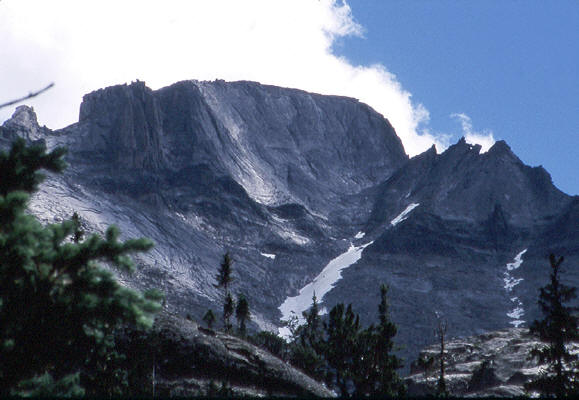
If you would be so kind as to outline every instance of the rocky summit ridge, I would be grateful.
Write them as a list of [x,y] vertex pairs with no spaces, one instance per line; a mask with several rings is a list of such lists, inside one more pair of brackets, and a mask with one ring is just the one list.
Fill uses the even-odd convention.
[[[0,128],[0,145],[6,147],[17,136],[69,149],[66,173],[48,178],[30,204],[31,211],[46,223],[69,217],[76,210],[86,230],[102,232],[111,224],[118,224],[125,238],[147,236],[156,242],[154,250],[138,258],[140,267],[134,275],[119,277],[125,284],[138,288],[156,287],[166,293],[169,311],[199,320],[208,308],[220,309],[220,292],[212,285],[221,256],[228,250],[234,259],[234,293],[244,293],[250,301],[255,328],[277,330],[283,315],[279,308],[289,297],[307,306],[298,294],[309,283],[328,292],[321,300],[326,310],[339,302],[351,303],[366,324],[376,321],[380,282],[388,284],[392,316],[400,329],[396,339],[408,367],[421,348],[436,341],[432,331],[441,317],[448,322],[448,337],[464,337],[514,326],[523,327],[538,316],[537,297],[549,274],[546,257],[551,251],[566,257],[563,274],[568,285],[579,285],[579,200],[557,190],[544,168],[527,166],[500,140],[486,153],[462,139],[439,155],[434,148],[410,159],[388,120],[363,103],[351,98],[320,95],[251,82],[185,81],[154,91],[139,81],[107,88],[84,95],[78,122],[56,132],[39,125],[32,109],[23,105]],[[340,278],[330,282],[321,275],[325,270]]]

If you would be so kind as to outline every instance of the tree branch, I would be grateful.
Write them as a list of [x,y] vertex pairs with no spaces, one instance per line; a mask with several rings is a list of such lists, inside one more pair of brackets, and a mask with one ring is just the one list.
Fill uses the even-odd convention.
[[54,86],[54,83],[50,83],[49,85],[42,89],[35,92],[30,92],[28,95],[21,98],[17,99],[1,104],[0,105],[0,109],[9,106],[37,96],[43,93],[48,90]]

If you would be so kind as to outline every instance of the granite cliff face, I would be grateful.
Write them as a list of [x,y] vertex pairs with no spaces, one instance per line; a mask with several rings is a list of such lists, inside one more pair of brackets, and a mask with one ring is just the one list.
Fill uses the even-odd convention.
[[353,303],[365,323],[375,322],[381,282],[389,285],[392,316],[399,326],[398,343],[404,346],[401,355],[411,361],[422,347],[436,340],[432,334],[438,317],[449,321],[449,337],[471,335],[512,326],[524,326],[539,315],[536,305],[538,290],[548,279],[547,255],[552,251],[567,257],[565,277],[569,285],[579,285],[579,201],[555,189],[545,169],[525,166],[504,142],[497,142],[486,154],[462,140],[439,155],[433,148],[409,160],[390,123],[369,107],[351,98],[325,96],[249,82],[210,82],[184,81],[153,92],[141,82],[98,90],[84,96],[78,123],[55,132],[39,127],[32,109],[22,106],[0,129],[0,145],[5,146],[17,136],[69,149],[69,168],[64,175],[51,177],[31,202],[31,210],[47,223],[78,212],[87,230],[103,231],[110,224],[119,224],[125,237],[146,236],[157,242],[154,250],[138,259],[141,267],[136,275],[119,277],[132,287],[157,287],[166,293],[170,310],[200,319],[207,308],[220,309],[220,294],[212,283],[223,252],[230,251],[234,259],[234,291],[248,295],[255,323],[262,329],[278,329],[281,304],[299,304],[307,286],[327,293],[321,301],[328,309],[338,302]]

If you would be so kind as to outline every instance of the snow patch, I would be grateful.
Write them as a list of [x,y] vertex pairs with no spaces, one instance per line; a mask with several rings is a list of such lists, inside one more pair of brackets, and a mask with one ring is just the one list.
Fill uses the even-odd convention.
[[418,203],[411,203],[411,204],[407,206],[405,210],[403,211],[396,217],[391,221],[391,225],[394,226],[405,220],[410,212],[420,204]]
[[525,249],[522,251],[515,257],[514,262],[510,263],[509,262],[506,266],[508,271],[510,271],[515,270],[519,268],[523,262],[522,257],[526,252],[529,249]]
[[[356,247],[351,244],[348,250],[330,261],[326,266],[314,280],[302,288],[297,296],[289,297],[279,306],[282,316],[282,320],[288,320],[293,316],[297,317],[298,326],[306,322],[301,314],[312,306],[312,299],[314,292],[321,303],[324,296],[330,291],[341,278],[341,271],[347,268],[358,261],[362,255],[362,251],[373,242],[371,242]],[[283,327],[279,329],[279,335],[284,338],[289,338],[290,333],[288,328]]]
[[[525,249],[517,254],[512,262],[506,264],[506,269],[503,280],[504,284],[504,289],[510,294],[516,286],[524,279],[522,278],[514,278],[511,273],[519,268],[523,264],[522,256],[526,253],[527,249]],[[513,320],[509,322],[515,327],[518,327],[526,322],[520,318],[525,314],[522,301],[516,296],[511,296],[510,300],[514,307],[511,311],[506,313],[506,315]]]
[[263,256],[267,258],[273,259],[272,260],[276,258],[276,255],[275,254],[261,253],[259,253]]
[[505,276],[504,280],[503,278],[504,284],[504,288],[509,292],[511,292],[515,286],[517,286],[522,280],[523,282],[523,278],[515,278],[511,276]]
[[355,239],[362,239],[365,235],[365,233],[361,231],[359,232],[355,235]]
[[524,309],[520,307],[517,307],[507,314],[510,318],[517,319],[517,320],[524,315]]

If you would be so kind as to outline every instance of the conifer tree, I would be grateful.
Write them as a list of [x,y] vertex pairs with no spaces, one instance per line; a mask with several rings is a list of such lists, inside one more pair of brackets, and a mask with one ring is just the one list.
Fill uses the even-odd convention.
[[159,310],[159,292],[138,293],[120,285],[111,272],[100,267],[96,262],[104,261],[129,271],[135,267],[128,254],[148,250],[153,244],[148,240],[142,239],[119,242],[119,231],[114,226],[108,229],[104,238],[94,234],[76,244],[72,241],[77,224],[72,220],[46,226],[42,225],[25,210],[29,197],[44,177],[37,171],[44,169],[54,172],[61,172],[65,165],[62,159],[65,151],[59,148],[48,153],[42,145],[27,146],[23,139],[16,140],[8,153],[0,152],[0,395],[15,394],[105,394],[120,394],[116,390],[122,387],[123,373],[116,368],[119,356],[114,349],[113,330],[121,324],[131,324],[143,327],[151,327],[155,311]]
[[571,354],[566,346],[571,342],[579,340],[577,312],[577,307],[564,306],[566,302],[576,298],[576,288],[567,286],[561,283],[559,274],[561,265],[564,260],[563,256],[557,259],[552,253],[549,258],[551,267],[550,283],[541,289],[538,302],[545,319],[533,321],[529,331],[548,344],[540,348],[534,348],[530,354],[531,358],[537,358],[540,363],[548,362],[547,373],[526,385],[527,389],[539,390],[543,395],[561,398],[566,396],[577,395],[579,391],[579,355]]
[[357,351],[355,359],[352,378],[356,389],[355,393],[356,397],[371,396],[378,396],[399,397],[405,395],[405,386],[398,375],[397,370],[402,367],[402,361],[393,353],[394,347],[393,339],[397,332],[396,325],[390,320],[387,295],[388,287],[382,284],[380,288],[381,301],[378,307],[378,325],[371,325],[359,333],[357,341]]
[[217,283],[215,287],[224,289],[223,318],[224,324],[224,328],[228,333],[232,327],[230,319],[234,312],[235,308],[234,300],[229,291],[229,286],[233,280],[232,275],[232,260],[228,252],[226,252],[220,265],[216,278]]
[[232,260],[230,256],[229,252],[226,252],[220,265],[218,273],[216,276],[217,284],[214,286],[217,288],[223,288],[227,296],[229,290],[229,286],[233,280],[232,275]]
[[71,219],[73,223],[74,227],[74,231],[73,235],[72,240],[75,243],[79,243],[84,237],[85,232],[82,230],[81,221],[79,216],[77,212],[74,212]]
[[393,354],[394,348],[393,338],[397,333],[397,327],[390,319],[389,313],[388,294],[388,287],[382,283],[380,290],[381,301],[378,308],[379,322],[373,332],[373,347],[367,358],[372,361],[372,372],[370,375],[370,380],[374,385],[371,395],[402,396],[405,392],[405,386],[398,375],[397,370],[403,366],[402,360]]
[[238,322],[238,327],[240,335],[245,335],[246,331],[246,323],[250,320],[251,316],[249,305],[248,301],[244,295],[240,295],[238,298],[237,304],[235,312],[236,318]]
[[324,356],[329,366],[334,372],[335,383],[340,391],[340,396],[349,396],[350,392],[348,388],[351,381],[358,349],[358,337],[360,333],[360,329],[359,316],[352,311],[352,305],[350,304],[345,308],[343,303],[340,303],[331,309],[327,324],[324,324],[326,335],[326,339],[324,345]]
[[206,323],[208,328],[212,330],[212,326],[216,319],[214,314],[212,310],[210,308],[205,314],[203,317],[203,321]]
[[308,346],[319,352],[319,344],[322,338],[322,334],[321,330],[322,326],[321,319],[319,313],[319,304],[314,291],[312,298],[312,306],[301,314],[305,318],[305,323],[298,332],[301,344],[305,346]]
[[443,396],[447,395],[447,391],[445,375],[445,337],[447,329],[447,324],[446,320],[439,318],[437,327],[435,331],[440,340],[439,374],[439,378],[437,384],[437,394]]
[[232,326],[231,322],[230,321],[235,309],[235,303],[233,298],[229,292],[227,292],[223,308],[223,314],[224,328],[226,332],[231,332]]
[[306,323],[298,327],[295,334],[295,341],[292,348],[291,363],[316,379],[320,380],[324,378],[325,372],[323,354],[323,335],[321,318],[319,314],[319,305],[315,292],[312,297],[312,305],[309,310],[304,311],[302,315]]

